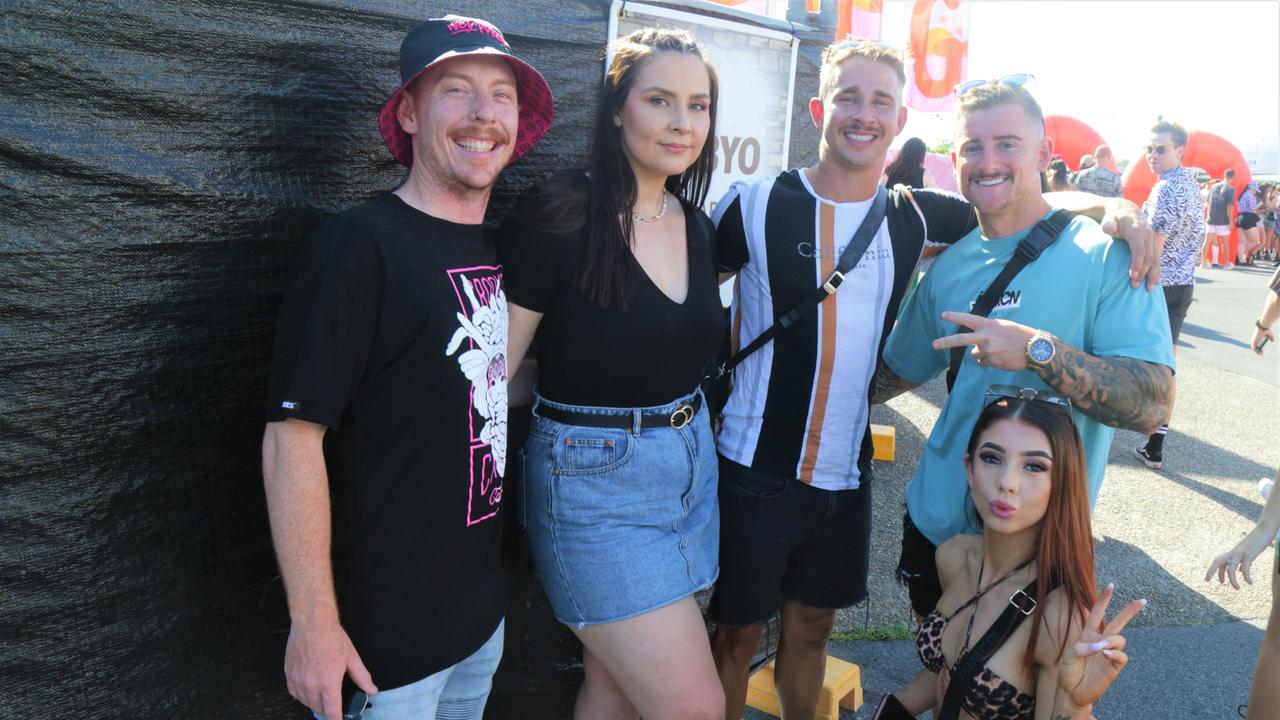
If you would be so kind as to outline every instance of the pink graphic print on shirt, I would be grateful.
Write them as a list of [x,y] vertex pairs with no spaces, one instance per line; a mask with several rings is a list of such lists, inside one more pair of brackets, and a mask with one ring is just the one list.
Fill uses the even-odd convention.
[[449,357],[462,350],[457,359],[460,370],[471,383],[471,404],[468,420],[470,444],[470,486],[466,522],[470,526],[496,516],[500,506],[507,447],[507,325],[508,313],[500,266],[481,266],[448,270],[461,310],[456,314],[460,326],[446,346],[445,353]]

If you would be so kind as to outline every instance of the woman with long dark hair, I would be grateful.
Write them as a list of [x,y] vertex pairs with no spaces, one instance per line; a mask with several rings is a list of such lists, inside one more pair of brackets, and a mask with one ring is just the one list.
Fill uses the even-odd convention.
[[884,186],[890,189],[900,184],[916,189],[937,187],[937,182],[933,175],[923,164],[927,154],[927,148],[923,140],[915,136],[906,141],[895,159],[886,168]]
[[713,259],[713,226],[700,208],[712,172],[717,76],[691,35],[682,31],[647,28],[616,42],[600,96],[587,169],[562,174],[525,194],[505,224],[499,242],[510,314],[508,357],[520,360],[536,335],[539,374],[531,430],[524,451],[523,507],[535,563],[556,616],[583,641],[585,677],[574,712],[577,718],[722,718],[724,699],[694,593],[712,586],[718,571],[717,459],[707,409],[698,387],[720,345],[725,325]]
[[1047,173],[1047,177],[1048,187],[1050,192],[1061,192],[1076,191],[1075,186],[1070,182],[1069,169],[1064,160],[1060,158],[1054,158],[1050,164]]
[[1092,703],[1106,690],[1127,662],[1121,628],[1146,605],[1142,599],[1129,604],[1104,628],[1103,618],[1114,589],[1096,593],[1084,453],[1066,398],[1045,392],[997,386],[988,391],[996,397],[979,416],[969,441],[965,462],[968,471],[971,506],[983,530],[980,535],[961,534],[942,544],[936,553],[943,593],[936,610],[923,620],[917,636],[917,650],[926,670],[906,689],[884,699],[878,718],[905,717],[931,706],[937,719],[1089,718]]

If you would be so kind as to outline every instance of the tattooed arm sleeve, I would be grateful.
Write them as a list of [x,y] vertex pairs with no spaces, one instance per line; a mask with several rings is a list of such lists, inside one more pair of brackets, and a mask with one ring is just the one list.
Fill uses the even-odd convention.
[[872,386],[871,403],[883,403],[918,386],[917,382],[913,383],[902,378],[889,368],[885,361],[880,359]]
[[1172,371],[1168,367],[1155,363],[1124,357],[1100,357],[1088,354],[1055,338],[1056,351],[1053,361],[1036,372],[1047,384],[1070,399],[1077,409],[1105,425],[1137,431],[1146,434],[1153,433],[1168,416],[1173,385]]

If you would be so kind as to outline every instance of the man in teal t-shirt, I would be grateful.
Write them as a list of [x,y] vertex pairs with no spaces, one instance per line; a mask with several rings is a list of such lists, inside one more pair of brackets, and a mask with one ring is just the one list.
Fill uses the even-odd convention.
[[912,294],[889,339],[879,367],[873,398],[878,403],[929,380],[950,366],[950,348],[967,346],[955,385],[933,429],[908,491],[900,574],[909,586],[913,608],[921,617],[934,609],[941,592],[933,557],[936,546],[958,533],[978,530],[966,518],[967,479],[963,462],[967,441],[991,384],[1051,390],[1069,398],[1085,445],[1091,505],[1097,496],[1115,426],[1147,433],[1159,425],[1167,411],[1174,361],[1163,296],[1129,286],[1130,253],[1126,245],[1112,240],[1091,220],[1075,217],[1049,248],[1014,277],[987,319],[968,314],[974,302],[1002,270],[1022,238],[1052,210],[1040,192],[1040,175],[1052,156],[1052,142],[1044,137],[1043,115],[1032,96],[1022,87],[991,81],[963,91],[958,117],[958,166],[963,194],[976,208],[980,226],[941,255]]

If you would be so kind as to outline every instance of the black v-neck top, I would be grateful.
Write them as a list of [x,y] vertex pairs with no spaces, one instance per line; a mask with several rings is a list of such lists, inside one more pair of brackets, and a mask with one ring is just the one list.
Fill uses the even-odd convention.
[[525,194],[499,232],[498,247],[508,302],[544,314],[535,337],[539,371],[538,392],[549,400],[568,404],[610,407],[644,407],[662,405],[693,391],[708,370],[725,333],[725,317],[719,294],[714,258],[714,226],[702,211],[683,203],[688,257],[688,290],[683,303],[677,303],[660,290],[633,257],[635,280],[625,309],[601,307],[586,296],[577,283],[582,247],[589,231],[587,225],[571,234],[553,234],[533,229],[519,218],[531,217],[530,193]]

